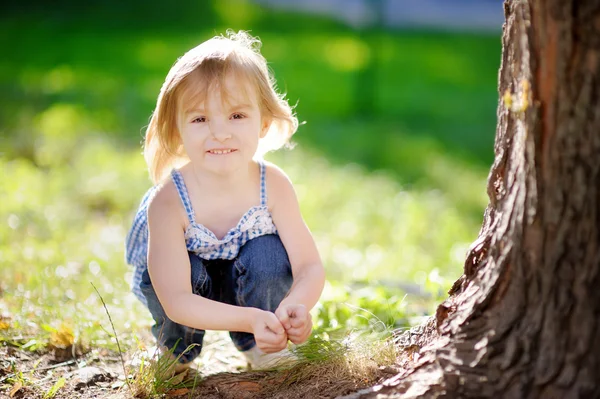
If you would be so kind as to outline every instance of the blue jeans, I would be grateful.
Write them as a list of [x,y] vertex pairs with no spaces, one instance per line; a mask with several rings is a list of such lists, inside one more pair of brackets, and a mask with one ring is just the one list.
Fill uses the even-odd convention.
[[[191,278],[193,293],[209,299],[233,305],[258,308],[269,311],[275,311],[288,292],[292,284],[291,268],[287,253],[278,235],[265,235],[250,240],[241,248],[237,258],[230,260],[204,260],[190,252]],[[200,354],[205,331],[192,328],[174,322],[168,318],[156,295],[147,270],[142,277],[141,289],[147,300],[148,307],[155,322],[152,331],[159,344],[173,350],[173,354],[180,357],[179,362],[189,362]],[[238,350],[243,351],[251,349],[255,345],[254,334],[239,332],[230,332],[230,336]]]

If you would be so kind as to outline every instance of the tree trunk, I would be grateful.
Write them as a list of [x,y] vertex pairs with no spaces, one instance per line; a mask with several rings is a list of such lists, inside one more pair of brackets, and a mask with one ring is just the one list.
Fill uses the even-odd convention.
[[355,398],[472,397],[505,398],[600,398],[600,38],[600,0],[508,0],[505,4],[502,63],[499,75],[499,102],[494,162],[488,180],[489,202],[480,234],[467,255],[463,275],[454,285],[447,300],[439,306],[436,316],[406,353],[406,370],[382,384],[350,396]]

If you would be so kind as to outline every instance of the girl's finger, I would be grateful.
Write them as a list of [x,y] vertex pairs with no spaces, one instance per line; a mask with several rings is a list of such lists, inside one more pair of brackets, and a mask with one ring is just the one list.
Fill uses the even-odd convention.
[[285,336],[277,335],[270,333],[272,334],[266,334],[262,336],[259,338],[261,342],[265,345],[270,346],[279,346],[283,344],[283,343],[287,341],[287,333]]
[[292,327],[299,327],[305,323],[306,323],[306,321],[310,316],[310,315],[307,311],[305,306],[301,305],[298,306],[294,308],[292,317],[290,317],[290,321],[292,325]]
[[275,313],[280,323],[285,328],[283,329],[287,329],[291,327],[291,321],[286,308],[278,308]]
[[279,344],[264,344],[258,347],[264,352],[267,353],[271,353],[278,352],[286,348],[287,345],[283,343]]
[[306,329],[304,328],[291,328],[293,329],[289,329],[287,332],[288,337],[296,337],[300,336],[306,332]]
[[285,330],[277,317],[274,313],[271,313],[269,317],[265,318],[266,328],[271,332],[274,334],[279,335],[285,334]]
[[309,316],[308,320],[305,320],[301,323],[296,324],[298,325],[294,325],[289,329],[285,331],[290,335],[291,334],[298,335],[299,332],[309,331],[312,330],[312,320]]

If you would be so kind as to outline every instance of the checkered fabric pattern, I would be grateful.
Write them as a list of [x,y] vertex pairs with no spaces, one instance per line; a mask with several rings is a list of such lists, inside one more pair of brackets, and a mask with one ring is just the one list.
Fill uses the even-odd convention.
[[[245,213],[236,226],[231,229],[222,239],[218,239],[215,234],[204,226],[196,222],[194,212],[183,177],[178,170],[172,170],[171,177],[176,187],[190,223],[186,229],[185,236],[187,250],[206,260],[223,259],[232,259],[236,258],[242,246],[251,239],[268,234],[276,234],[277,231],[267,206],[266,177],[266,170],[264,163],[260,162],[260,205],[252,207]],[[146,305],[146,300],[139,287],[142,279],[142,275],[147,268],[148,230],[148,220],[147,215],[148,207],[156,191],[156,187],[152,187],[144,196],[136,214],[132,227],[127,235],[126,244],[126,262],[134,267],[134,273],[132,283],[132,292]]]

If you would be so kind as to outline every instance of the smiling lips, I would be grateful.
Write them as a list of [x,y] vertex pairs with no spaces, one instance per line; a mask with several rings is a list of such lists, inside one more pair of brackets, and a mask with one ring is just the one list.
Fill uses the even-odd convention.
[[224,155],[229,154],[238,150],[233,149],[213,149],[207,151],[208,153],[216,155]]

